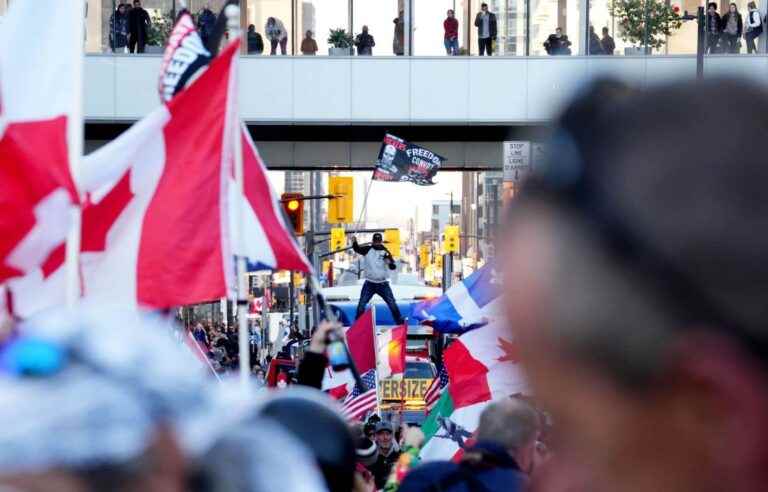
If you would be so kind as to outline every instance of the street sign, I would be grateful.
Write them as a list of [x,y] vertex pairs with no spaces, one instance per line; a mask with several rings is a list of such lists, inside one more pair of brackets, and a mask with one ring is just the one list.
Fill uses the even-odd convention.
[[507,182],[516,182],[521,180],[531,170],[531,142],[525,141],[505,141],[503,144],[503,180]]

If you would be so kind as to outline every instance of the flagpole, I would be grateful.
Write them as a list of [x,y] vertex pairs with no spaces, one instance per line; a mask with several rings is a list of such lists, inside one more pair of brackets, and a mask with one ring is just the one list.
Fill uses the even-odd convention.
[[374,345],[375,365],[376,366],[375,373],[375,380],[374,378],[376,393],[376,412],[379,417],[382,417],[381,412],[381,399],[379,381],[378,359],[379,355],[378,339],[376,319],[376,310],[375,305],[373,302],[371,305],[373,323],[372,324]]
[[[236,297],[238,328],[239,362],[239,370],[240,382],[244,390],[248,389],[250,376],[250,340],[247,316],[247,295],[246,258],[241,254],[236,257],[236,277],[237,293]],[[236,195],[239,199],[244,196],[244,177],[242,147],[242,128],[237,104],[231,105],[233,115],[229,123],[231,127],[233,141],[233,154],[235,177]],[[225,9],[225,14],[227,18],[227,27],[229,31],[231,43],[237,42],[241,37],[240,20],[240,7],[235,4],[229,4]],[[236,205],[236,216],[233,222],[232,238],[234,251],[241,253],[243,214],[241,203]],[[233,80],[234,91],[230,91],[229,97],[236,97],[238,88],[239,68],[239,51],[234,56],[231,76]]]
[[362,221],[365,215],[365,212],[367,208],[368,199],[373,182],[373,178],[371,178],[366,189],[366,192],[364,196],[364,200],[363,205],[356,224],[355,230],[360,228],[362,224]]
[[[78,201],[80,201],[80,186],[79,182],[81,162],[83,154],[83,76],[85,29],[85,1],[76,1],[71,11],[76,18],[71,20],[77,27],[73,29],[72,50],[76,55],[72,61],[73,67],[73,94],[70,118],[67,125],[67,137],[68,159],[70,170],[78,195]],[[80,252],[82,215],[80,205],[72,205],[69,212],[70,218],[70,225],[66,240],[65,255],[65,271],[66,275],[65,292],[66,305],[71,308],[76,305],[81,295],[79,262]]]

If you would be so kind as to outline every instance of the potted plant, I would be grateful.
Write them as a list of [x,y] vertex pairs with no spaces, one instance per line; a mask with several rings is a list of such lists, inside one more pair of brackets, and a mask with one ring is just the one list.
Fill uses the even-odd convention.
[[168,39],[174,23],[172,12],[162,13],[158,11],[154,11],[150,13],[151,24],[149,28],[147,39],[146,53],[163,53]]
[[353,38],[351,34],[347,33],[345,29],[339,28],[337,29],[330,29],[329,36],[327,41],[330,46],[329,51],[329,56],[348,56],[352,54]]
[[615,0],[609,9],[612,16],[618,20],[620,29],[619,34],[621,39],[636,46],[625,49],[625,54],[629,55],[638,54],[650,54],[653,49],[660,49],[667,41],[667,37],[671,35],[673,31],[680,28],[682,24],[682,20],[679,14],[679,6],[671,5],[663,0]]

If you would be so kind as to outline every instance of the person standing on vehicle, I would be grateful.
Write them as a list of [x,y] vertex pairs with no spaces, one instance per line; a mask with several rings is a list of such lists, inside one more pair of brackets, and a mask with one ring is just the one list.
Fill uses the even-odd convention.
[[362,315],[368,303],[375,294],[379,295],[387,304],[396,323],[400,325],[404,322],[389,283],[389,270],[396,270],[396,265],[393,257],[383,244],[381,233],[374,233],[371,245],[359,246],[354,236],[352,246],[354,251],[364,257],[364,271],[365,281],[362,288],[356,314],[356,319]]

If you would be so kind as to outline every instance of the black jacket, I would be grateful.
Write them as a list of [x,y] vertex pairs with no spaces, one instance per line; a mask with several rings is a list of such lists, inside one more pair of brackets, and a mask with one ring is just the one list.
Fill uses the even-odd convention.
[[358,55],[372,55],[372,49],[375,45],[375,41],[372,35],[365,33],[361,33],[356,36],[356,38],[354,42],[357,48]]
[[[490,19],[489,20],[489,33],[491,39],[497,39],[497,23],[496,14],[489,12]],[[474,24],[478,31],[478,36],[482,25],[481,17],[481,13],[477,13]]]
[[[737,28],[737,37],[741,37],[743,33],[743,18],[741,14],[737,12],[736,14]],[[724,32],[727,25],[729,19],[732,14],[729,12],[722,16],[721,23],[721,31]]]
[[718,35],[722,32],[722,20],[719,14],[716,11],[713,15],[707,14],[706,25],[706,29],[707,33],[711,34]]
[[604,54],[609,55],[613,55],[616,47],[614,39],[609,35],[605,35],[601,40],[601,44]]
[[144,9],[139,7],[134,7],[129,11],[128,18],[128,25],[131,36],[135,36],[141,38],[146,39],[151,22],[148,12]]
[[398,489],[398,492],[430,492],[439,491],[443,492],[484,491],[495,491],[516,492],[527,489],[528,479],[519,468],[517,464],[502,447],[494,443],[478,442],[472,449],[481,451],[483,455],[483,464],[473,465],[466,463],[457,464],[449,461],[434,461],[423,464],[410,471]]
[[247,32],[247,39],[248,53],[262,53],[264,50],[264,45],[262,37],[258,32],[252,31]]
[[395,270],[397,267],[391,254],[384,245],[377,246],[371,245],[360,246],[356,241],[353,241],[352,247],[354,251],[364,257],[370,250],[372,248],[376,250],[382,250],[386,251],[385,257],[390,260],[393,260],[388,262],[388,268],[391,270]]
[[394,465],[402,452],[393,450],[387,457],[380,454],[377,457],[376,461],[371,465],[366,468],[374,475],[376,490],[383,489]]
[[571,53],[570,47],[571,43],[566,35],[562,35],[559,39],[555,34],[551,34],[548,38],[544,45],[546,50],[549,55],[570,55]]
[[603,48],[599,36],[594,32],[590,32],[589,37],[589,55],[600,55],[604,54]]
[[325,355],[307,351],[298,366],[298,384],[315,388],[322,389],[322,381],[324,376],[324,372],[328,363],[328,359]]

